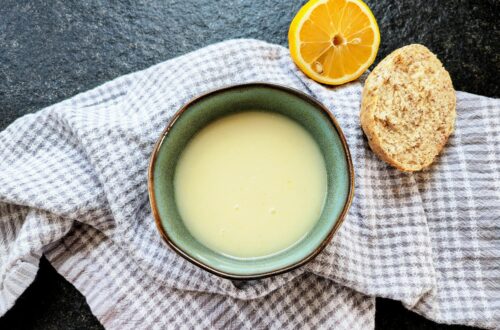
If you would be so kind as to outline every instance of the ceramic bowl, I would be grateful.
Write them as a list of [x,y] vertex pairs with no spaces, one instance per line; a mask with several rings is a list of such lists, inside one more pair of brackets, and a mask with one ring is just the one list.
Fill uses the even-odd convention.
[[[281,86],[261,83],[242,84],[213,91],[198,97],[184,105],[172,118],[159,138],[152,153],[148,176],[148,187],[151,206],[158,230],[167,244],[180,255],[196,265],[219,276],[232,279],[254,279],[282,273],[302,265],[313,258],[326,246],[342,223],[353,198],[354,176],[350,153],[343,134],[335,119],[322,104],[302,92]],[[176,206],[173,182],[177,160],[189,140],[202,128],[210,122],[222,116],[242,111],[257,110],[279,113],[296,121],[309,131],[318,144],[324,157],[327,170],[327,197],[322,213],[315,226],[302,240],[285,250],[269,256],[253,258],[234,258],[223,255],[204,246],[191,235],[183,223]]]

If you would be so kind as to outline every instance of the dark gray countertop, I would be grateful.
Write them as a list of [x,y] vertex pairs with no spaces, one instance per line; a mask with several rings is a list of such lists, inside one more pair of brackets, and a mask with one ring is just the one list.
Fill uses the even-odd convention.
[[[201,1],[191,0],[110,2],[102,0],[33,1],[3,0],[0,9],[0,129],[4,128],[18,117],[62,100],[126,73],[138,70],[209,44],[231,38],[250,37],[285,45],[288,27],[293,16],[305,1],[277,0],[243,0]],[[436,53],[450,73],[456,89],[499,98],[500,49],[498,19],[500,3],[494,0],[419,0],[413,1],[369,0],[368,4],[372,8],[380,26],[382,41],[377,62],[395,48],[414,42],[422,43]],[[0,319],[0,329],[97,329],[102,328],[77,290],[57,274],[43,258],[36,280],[21,297],[15,307]],[[378,298],[376,328],[444,329],[449,327],[436,324],[402,308],[399,303]]]

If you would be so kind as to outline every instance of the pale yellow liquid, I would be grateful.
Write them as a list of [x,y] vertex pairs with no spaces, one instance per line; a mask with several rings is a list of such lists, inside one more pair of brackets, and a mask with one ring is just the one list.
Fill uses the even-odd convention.
[[224,254],[236,257],[258,257],[272,254],[287,248],[297,242],[309,232],[320,217],[325,199],[327,187],[327,175],[323,157],[318,146],[310,134],[300,125],[284,116],[265,112],[250,111],[223,117],[206,126],[188,143],[177,164],[174,181],[176,202],[181,216],[187,228],[196,239],[207,247]]

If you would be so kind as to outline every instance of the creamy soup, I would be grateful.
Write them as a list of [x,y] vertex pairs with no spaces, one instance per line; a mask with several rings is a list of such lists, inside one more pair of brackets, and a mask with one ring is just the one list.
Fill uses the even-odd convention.
[[303,238],[313,227],[319,218],[324,204],[327,188],[327,177],[324,159],[318,146],[312,136],[299,124],[284,116],[267,112],[249,111],[222,117],[203,128],[192,138],[181,155],[176,168],[174,181],[176,202],[182,219],[194,238],[209,248],[232,257],[257,257],[273,254],[289,247]]

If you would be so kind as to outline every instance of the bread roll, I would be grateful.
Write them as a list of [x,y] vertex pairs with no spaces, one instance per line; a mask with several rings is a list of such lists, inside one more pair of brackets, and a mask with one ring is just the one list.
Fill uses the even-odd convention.
[[364,86],[360,117],[362,128],[366,135],[371,148],[382,160],[403,171],[418,171],[430,165],[443,148],[448,138],[453,131],[456,114],[456,97],[450,76],[435,55],[422,45],[414,44],[399,48],[382,60],[368,76]]

